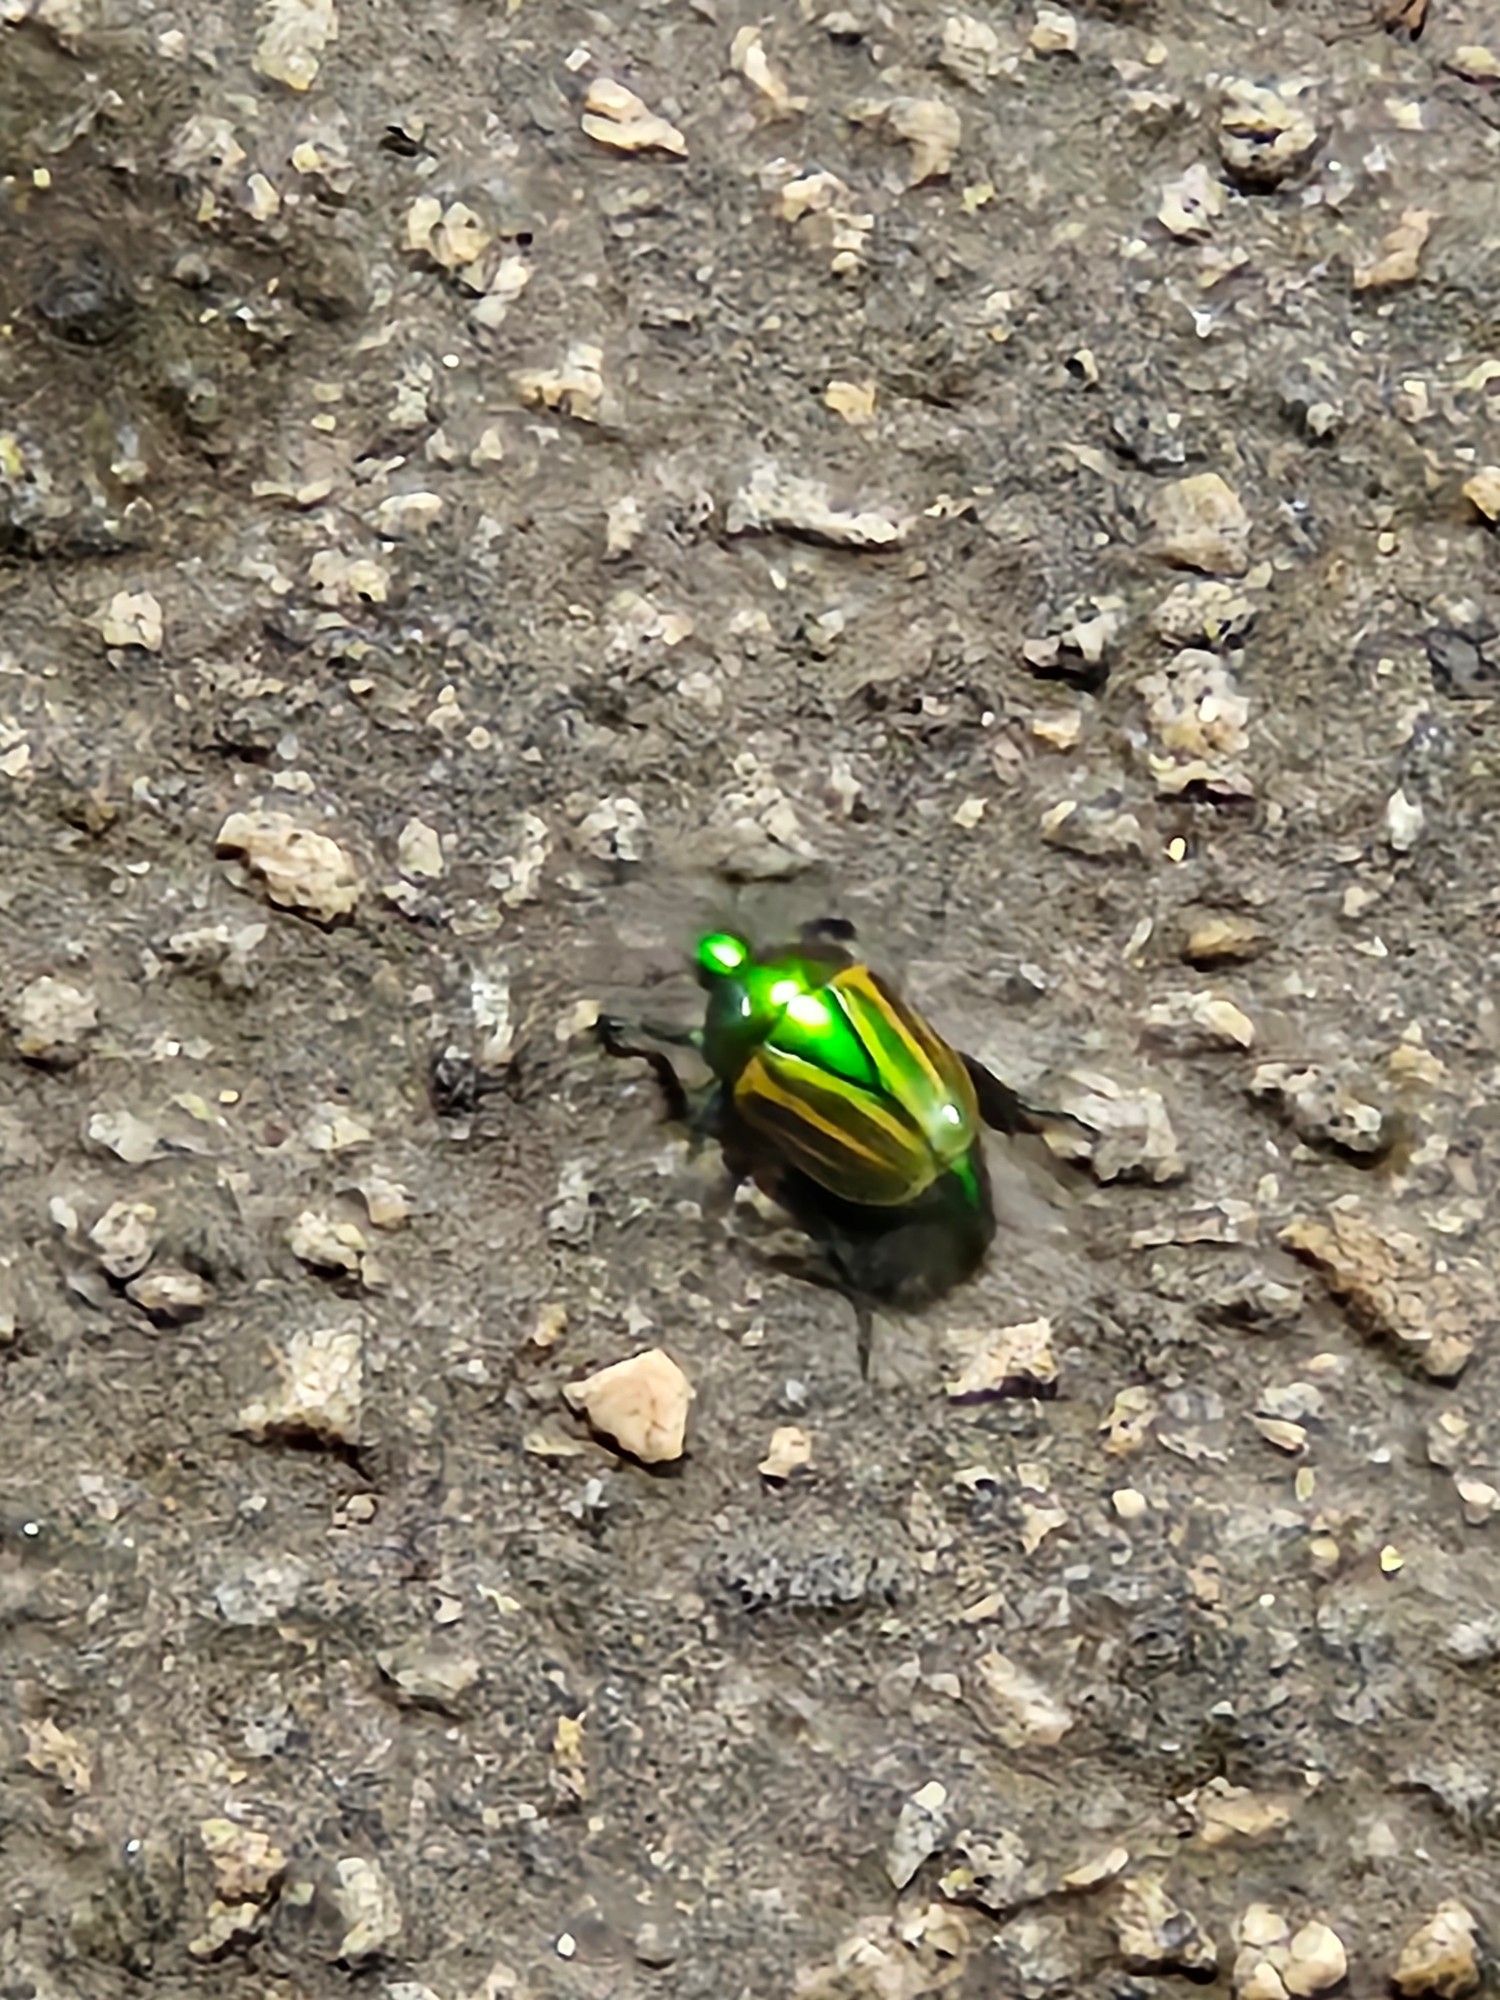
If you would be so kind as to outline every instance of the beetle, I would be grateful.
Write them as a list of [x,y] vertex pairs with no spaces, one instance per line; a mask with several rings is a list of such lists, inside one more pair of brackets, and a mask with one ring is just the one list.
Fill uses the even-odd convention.
[[696,1105],[666,1052],[643,1044],[615,1017],[600,1019],[604,1048],[651,1062],[671,1114],[717,1140],[733,1182],[751,1178],[791,1216],[822,1254],[810,1273],[850,1295],[861,1318],[862,1353],[869,1334],[869,1303],[922,1306],[974,1273],[995,1235],[995,1217],[982,1136],[985,1124],[1009,1135],[1040,1130],[1043,1117],[976,1059],[954,1048],[855,949],[855,927],[842,918],[807,923],[792,941],[758,949],[736,931],[711,931],[699,939],[693,960],[706,1003],[700,1029],[641,1028],[652,1040],[697,1049],[712,1078]]

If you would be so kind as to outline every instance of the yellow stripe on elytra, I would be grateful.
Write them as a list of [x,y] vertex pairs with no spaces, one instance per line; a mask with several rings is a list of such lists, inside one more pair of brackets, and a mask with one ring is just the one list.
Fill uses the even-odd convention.
[[872,1057],[886,1091],[899,1099],[905,1094],[906,1082],[900,1070],[900,1059],[892,1056],[887,1039],[892,1032],[910,1052],[911,1059],[925,1072],[934,1098],[943,1099],[951,1094],[951,1085],[934,1059],[934,1055],[919,1036],[922,1026],[915,1018],[908,1023],[875,984],[867,968],[857,966],[838,973],[830,985],[843,1003],[855,1002],[853,1010],[845,1003],[845,1012]]
[[[831,1142],[830,1167],[836,1168],[840,1160],[866,1161],[877,1176],[899,1184],[902,1199],[920,1193],[933,1177],[934,1164],[915,1130],[862,1092],[853,1100],[861,1119],[893,1143],[886,1149],[862,1141],[846,1124],[821,1114],[810,1100],[809,1085],[828,1091],[828,1081],[816,1066],[782,1052],[762,1049],[752,1058],[742,1074],[734,1096],[746,1118],[754,1124],[756,1099],[760,1098]],[[778,1068],[791,1074],[789,1083],[777,1075]],[[838,1093],[846,1104],[853,1094]],[[816,1153],[810,1142],[805,1150]]]

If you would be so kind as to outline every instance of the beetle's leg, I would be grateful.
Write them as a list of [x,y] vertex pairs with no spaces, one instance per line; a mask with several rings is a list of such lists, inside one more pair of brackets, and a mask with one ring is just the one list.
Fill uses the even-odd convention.
[[[617,1017],[601,1015],[596,1024],[596,1033],[602,1047],[609,1055],[642,1060],[651,1068],[666,1105],[669,1119],[683,1123],[689,1119],[691,1108],[688,1094],[669,1057],[662,1049],[632,1040],[630,1027]],[[664,1037],[643,1025],[634,1030],[638,1034],[649,1034],[655,1039],[669,1039],[680,1045],[691,1045],[693,1038],[691,1032],[671,1028]]]
[[1032,1105],[993,1074],[985,1065],[966,1053],[958,1052],[974,1086],[981,1116],[986,1124],[1010,1136],[1023,1132],[1039,1135],[1048,1123],[1072,1124],[1082,1130],[1088,1129],[1082,1120],[1064,1110]]

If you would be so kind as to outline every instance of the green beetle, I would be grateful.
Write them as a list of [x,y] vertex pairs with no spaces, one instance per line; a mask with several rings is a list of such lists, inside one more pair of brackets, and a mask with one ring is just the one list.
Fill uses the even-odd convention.
[[[974,1272],[994,1235],[995,1221],[981,1133],[985,1123],[1009,1134],[1038,1128],[1039,1116],[975,1059],[952,1048],[884,979],[853,953],[854,927],[838,918],[805,925],[795,942],[760,951],[731,931],[712,932],[698,940],[695,969],[708,997],[701,1030],[648,1029],[653,1039],[691,1045],[700,1052],[714,1080],[696,1122],[717,1139],[734,1180],[752,1178],[788,1212],[821,1249],[825,1276],[857,1300],[922,1305]],[[651,1061],[675,1115],[690,1117],[694,1106],[667,1056],[630,1040],[619,1021],[600,1022],[606,1048]]]

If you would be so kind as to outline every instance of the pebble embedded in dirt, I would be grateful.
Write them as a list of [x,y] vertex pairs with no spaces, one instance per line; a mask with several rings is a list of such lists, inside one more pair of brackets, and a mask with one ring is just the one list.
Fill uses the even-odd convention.
[[1325,1217],[1297,1216],[1281,1230],[1280,1241],[1313,1266],[1358,1330],[1370,1338],[1387,1341],[1426,1375],[1438,1380],[1451,1380],[1461,1373],[1475,1351],[1477,1304],[1456,1272],[1435,1269],[1434,1253],[1407,1229],[1380,1225],[1353,1206],[1332,1207]]
[[1028,45],[1037,55],[1077,54],[1079,42],[1079,31],[1076,17],[1066,10],[1045,0],[1039,0],[1035,20],[1028,36]]
[[480,1664],[471,1654],[449,1652],[420,1637],[398,1646],[378,1650],[376,1654],[377,1667],[401,1703],[455,1716],[463,1713],[465,1701],[480,1681]]
[[655,1464],[679,1460],[684,1450],[687,1418],[693,1392],[685,1373],[667,1353],[656,1347],[610,1365],[564,1388],[568,1405],[585,1416],[592,1427],[642,1463]]
[[46,1068],[66,1069],[82,1061],[98,1027],[98,1004],[94,993],[69,981],[44,974],[24,987],[10,1009],[14,1048],[23,1059]]
[[262,75],[300,93],[310,90],[318,75],[324,51],[338,36],[338,19],[334,0],[268,0],[254,54],[254,67]]
[[886,1873],[898,1892],[908,1886],[927,1859],[942,1846],[947,1836],[949,1824],[946,1811],[948,1794],[944,1785],[934,1779],[923,1786],[906,1801],[901,1810],[886,1858]]
[[1145,677],[1138,684],[1154,746],[1147,757],[1158,793],[1167,798],[1198,790],[1213,798],[1231,801],[1253,796],[1254,786],[1242,762],[1248,747],[1249,704],[1229,663],[1217,654],[1192,648],[1179,653],[1167,667]]
[[1237,77],[1223,85],[1218,134],[1220,155],[1229,174],[1243,188],[1260,192],[1278,187],[1310,159],[1320,141],[1318,129],[1311,112],[1313,87],[1306,79],[1271,87]]
[[1264,949],[1267,941],[1263,927],[1253,919],[1230,912],[1197,915],[1187,924],[1182,945],[1182,956],[1189,963],[1200,966],[1242,962],[1258,956]]
[[1395,1135],[1390,1110],[1340,1069],[1328,1070],[1273,1061],[1256,1067],[1246,1088],[1252,1097],[1275,1105],[1304,1141],[1333,1149],[1359,1159],[1376,1159],[1389,1150]]
[[1073,1712],[1034,1675],[1003,1652],[991,1651],[976,1661],[975,1705],[998,1739],[1011,1750],[1032,1746],[1050,1747],[1058,1744],[1074,1724]]
[[1484,466],[1467,479],[1462,488],[1463,497],[1486,522],[1493,524],[1500,522],[1500,466]]
[[687,144],[682,132],[666,119],[652,112],[641,98],[614,79],[598,78],[588,88],[580,124],[585,134],[606,147],[627,153],[658,152],[679,158],[687,157]]
[[254,1936],[264,1923],[287,1870],[287,1854],[264,1830],[238,1820],[214,1818],[199,1823],[199,1837],[213,1871],[215,1892],[204,1918],[202,1932],[187,1943],[189,1955],[201,1960],[215,1959],[228,1948]]
[[294,1333],[275,1361],[280,1380],[271,1394],[254,1399],[241,1410],[235,1427],[256,1441],[285,1440],[353,1448],[362,1442],[363,1402],[363,1337],[357,1328],[320,1328]]
[[725,530],[732,535],[747,533],[783,533],[854,550],[875,550],[901,545],[910,535],[915,520],[882,503],[866,507],[844,506],[833,501],[826,486],[804,476],[788,473],[772,462],[758,466],[729,502]]
[[319,1272],[362,1275],[369,1246],[361,1230],[352,1222],[334,1220],[320,1211],[308,1209],[300,1212],[287,1228],[287,1245],[298,1259]]
[[340,1963],[360,1966],[388,1952],[403,1932],[403,1917],[392,1885],[377,1861],[351,1855],[340,1860],[334,1867],[328,1895],[344,1929],[335,1955]]
[[1142,1024],[1151,1040],[1182,1051],[1206,1048],[1251,1049],[1256,1039],[1254,1023],[1232,1000],[1210,991],[1173,993],[1147,1007]]
[[780,70],[773,64],[765,48],[762,29],[754,24],[739,28],[730,43],[730,65],[757,91],[767,114],[776,119],[792,117],[808,108],[808,99],[793,94]]
[[1146,1086],[1133,1089],[1100,1072],[1078,1071],[1060,1077],[1047,1088],[1047,1105],[1067,1115],[1070,1122],[1052,1121],[1044,1127],[1047,1146],[1061,1159],[1084,1162],[1099,1182],[1140,1181],[1159,1186],[1181,1178],[1187,1169],[1165,1102],[1158,1091]]
[[62,1728],[50,1717],[35,1718],[27,1717],[20,1722],[26,1743],[24,1761],[31,1770],[56,1781],[63,1791],[75,1797],[87,1795],[93,1788],[95,1753],[76,1733]]
[[570,342],[559,368],[520,370],[512,378],[516,392],[524,404],[560,413],[582,423],[598,423],[607,410],[603,349],[591,341]]
[[1159,492],[1153,516],[1152,553],[1164,563],[1217,576],[1241,576],[1249,567],[1250,518],[1240,498],[1220,474],[1207,471],[1172,483]]
[[1392,1978],[1394,1989],[1405,2000],[1465,2000],[1480,1990],[1482,1972],[1478,1941],[1478,1920],[1461,1901],[1447,1900],[1410,1934],[1401,1950]]
[[991,24],[968,13],[948,16],[943,23],[937,60],[939,66],[960,81],[976,90],[982,90],[1002,69],[1002,52],[1000,38]]
[[106,1274],[122,1283],[136,1276],[149,1262],[158,1241],[157,1208],[148,1202],[120,1200],[110,1205],[89,1231],[89,1239]]
[[1085,797],[1065,799],[1044,813],[1040,823],[1041,836],[1048,844],[1095,859],[1145,855],[1145,834],[1138,816],[1126,807],[1122,793],[1108,787]]
[[958,1372],[945,1383],[946,1395],[955,1400],[979,1400],[994,1397],[1017,1396],[1047,1397],[1056,1393],[1058,1373],[1051,1321],[1045,1318],[992,1331],[955,1332],[948,1336],[948,1344],[958,1365]]
[[956,109],[938,99],[902,96],[888,101],[865,101],[850,106],[847,115],[852,122],[878,131],[893,143],[906,145],[909,154],[908,185],[914,187],[931,180],[948,176],[962,138],[962,122]]
[[1222,1779],[1213,1779],[1184,1801],[1197,1823],[1199,1841],[1209,1848],[1253,1845],[1267,1840],[1282,1832],[1291,1820],[1291,1809],[1282,1800],[1257,1793]]
[[1368,262],[1356,267],[1353,281],[1356,290],[1381,289],[1413,282],[1419,275],[1421,254],[1429,238],[1435,218],[1433,212],[1415,208],[1404,211],[1399,221],[1383,238],[1379,254]]
[[350,855],[328,835],[302,825],[280,811],[256,809],[229,814],[220,829],[216,841],[218,852],[241,858],[252,876],[261,882],[270,901],[327,925],[353,913],[360,898],[360,876]]
[[1156,214],[1157,219],[1170,234],[1181,239],[1200,239],[1211,235],[1213,225],[1224,213],[1227,197],[1220,182],[1202,162],[1195,162],[1176,180],[1163,186]]
[[150,591],[119,591],[99,613],[98,626],[105,645],[112,648],[135,647],[150,653],[160,653],[164,639],[163,613],[159,602]]
[[1124,1885],[1113,1921],[1120,1955],[1128,1971],[1173,1973],[1204,1980],[1214,1977],[1218,1964],[1217,1946],[1198,1922],[1171,1897],[1160,1874],[1143,1874],[1130,1878]]
[[212,1303],[215,1295],[212,1285],[198,1273],[186,1269],[164,1266],[150,1268],[125,1285],[126,1296],[158,1326],[184,1325],[202,1315]]
[[813,1445],[809,1433],[799,1425],[780,1426],[773,1431],[766,1456],[759,1462],[757,1469],[762,1476],[774,1482],[784,1482],[811,1464]]
[[1240,588],[1213,578],[1191,578],[1178,583],[1152,612],[1152,627],[1165,643],[1181,648],[1201,647],[1222,648],[1243,638],[1255,620],[1255,605]]

